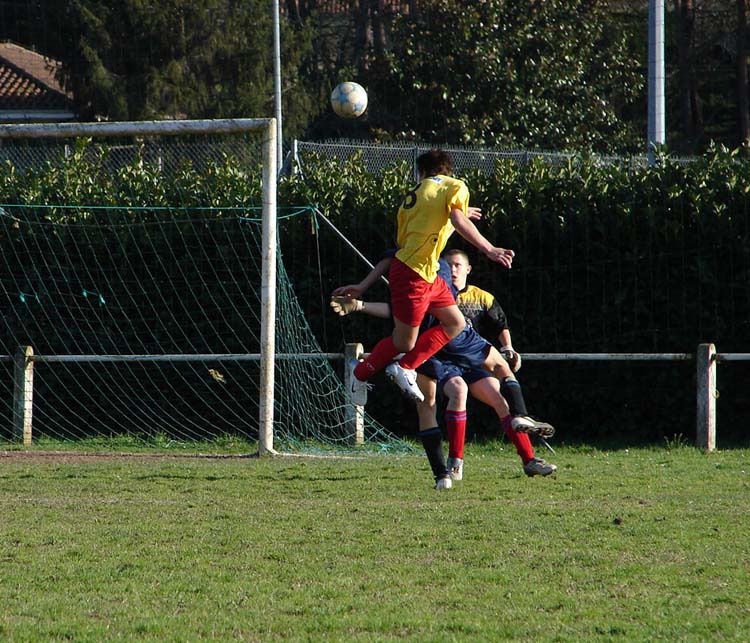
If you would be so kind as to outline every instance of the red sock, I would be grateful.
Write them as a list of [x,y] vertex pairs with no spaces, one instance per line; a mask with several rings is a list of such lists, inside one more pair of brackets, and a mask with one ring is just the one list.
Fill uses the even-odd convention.
[[367,358],[355,367],[354,372],[355,377],[361,381],[366,381],[376,373],[386,367],[399,352],[395,347],[393,343],[392,337],[386,337],[377,343]]
[[444,346],[448,343],[451,339],[442,326],[438,325],[428,329],[419,335],[416,343],[413,349],[404,355],[404,357],[398,362],[403,368],[413,370],[417,368]]
[[528,433],[518,432],[513,429],[511,423],[511,416],[509,415],[502,419],[501,424],[503,428],[505,436],[514,444],[518,454],[521,458],[524,465],[535,457],[532,445]]
[[447,410],[445,415],[447,432],[449,445],[449,458],[459,458],[463,459],[465,439],[467,414],[466,411],[455,411]]

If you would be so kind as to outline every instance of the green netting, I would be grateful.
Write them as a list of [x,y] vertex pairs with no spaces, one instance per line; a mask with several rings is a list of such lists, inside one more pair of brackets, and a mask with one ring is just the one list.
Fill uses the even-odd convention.
[[[34,366],[33,434],[36,441],[55,440],[122,444],[165,445],[201,443],[224,445],[257,441],[259,421],[259,359],[260,345],[261,221],[255,208],[183,207],[106,207],[3,204],[0,216],[0,299],[4,311],[0,323],[0,353],[11,357],[20,346],[31,346],[38,359]],[[342,361],[323,355],[299,304],[279,254],[278,260],[274,445],[279,450],[351,449],[353,437],[346,421],[347,401],[341,382]],[[6,360],[3,364],[0,440],[13,441],[13,368]],[[365,448],[400,449],[409,447],[365,416]],[[71,361],[58,357],[94,355],[139,356],[108,362],[91,360]],[[163,355],[185,356],[185,361],[153,359]],[[305,210],[286,210],[279,216],[295,216]],[[211,359],[186,359],[195,355],[222,355]]]

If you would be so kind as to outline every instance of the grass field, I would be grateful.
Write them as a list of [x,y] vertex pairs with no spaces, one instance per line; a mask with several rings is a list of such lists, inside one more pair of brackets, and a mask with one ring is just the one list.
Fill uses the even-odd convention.
[[608,451],[560,446],[554,460],[560,468],[555,478],[526,478],[506,445],[472,445],[466,456],[465,479],[448,492],[433,491],[423,456],[369,457],[363,459],[119,457],[0,453],[0,641],[435,641],[747,641],[750,624],[750,450],[738,450],[706,454],[685,446]]

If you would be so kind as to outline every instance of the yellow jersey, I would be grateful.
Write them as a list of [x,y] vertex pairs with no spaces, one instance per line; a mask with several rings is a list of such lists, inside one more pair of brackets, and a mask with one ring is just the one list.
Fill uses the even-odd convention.
[[450,221],[450,214],[453,209],[461,210],[466,216],[469,202],[469,191],[465,183],[459,179],[444,175],[438,175],[423,179],[415,189],[406,194],[397,214],[397,241],[399,249],[395,256],[430,283],[434,282],[439,268],[438,260],[455,228]]

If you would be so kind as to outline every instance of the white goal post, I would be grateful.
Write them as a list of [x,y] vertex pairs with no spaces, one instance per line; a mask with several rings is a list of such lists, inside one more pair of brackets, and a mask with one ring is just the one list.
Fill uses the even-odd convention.
[[41,139],[85,137],[121,137],[248,133],[257,133],[262,139],[262,247],[260,369],[259,431],[258,438],[260,455],[276,453],[273,447],[274,401],[276,293],[277,231],[277,131],[275,118],[256,119],[230,119],[73,123],[59,123],[0,125],[0,141],[12,139]]

